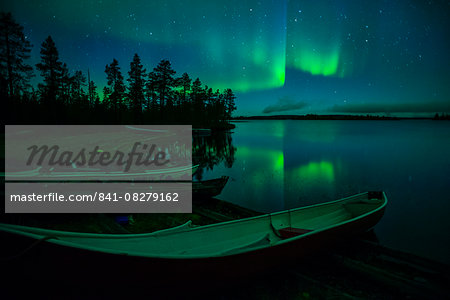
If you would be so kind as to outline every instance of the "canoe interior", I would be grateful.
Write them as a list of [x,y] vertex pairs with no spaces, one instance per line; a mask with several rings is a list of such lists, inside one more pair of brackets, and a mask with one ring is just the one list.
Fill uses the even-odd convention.
[[[0,230],[27,236],[37,239],[49,237],[57,237],[46,240],[49,242],[71,247],[103,252],[148,257],[181,258],[195,258],[231,255],[257,249],[281,244],[310,235],[360,219],[383,209],[387,202],[384,192],[380,198],[369,199],[367,192],[358,195],[331,202],[239,220],[198,227],[192,227],[190,222],[181,226],[148,234],[132,234],[116,235],[76,233],[57,231],[5,224],[0,224]],[[294,231],[286,234],[286,230]]]

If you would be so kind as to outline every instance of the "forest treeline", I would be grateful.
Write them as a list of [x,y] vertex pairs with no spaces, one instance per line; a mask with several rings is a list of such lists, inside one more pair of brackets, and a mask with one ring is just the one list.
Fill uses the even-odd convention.
[[125,78],[118,61],[114,58],[104,69],[107,85],[99,92],[96,83],[90,79],[89,69],[86,73],[79,70],[71,72],[66,64],[60,60],[57,47],[51,36],[47,37],[41,46],[40,53],[41,61],[34,67],[44,80],[35,87],[30,84],[31,78],[35,76],[34,68],[26,62],[30,57],[32,46],[25,37],[23,27],[14,20],[11,14],[2,12],[0,18],[0,94],[7,107],[4,118],[7,124],[191,124],[198,127],[226,128],[235,108],[235,95],[231,89],[226,89],[222,92],[202,84],[199,78],[192,80],[186,72],[178,78],[169,60],[161,60],[159,64],[150,71],[145,69],[138,54],[134,54]]
[[433,118],[433,120],[450,120],[450,115],[448,114],[444,114],[443,112],[440,116],[437,112]]

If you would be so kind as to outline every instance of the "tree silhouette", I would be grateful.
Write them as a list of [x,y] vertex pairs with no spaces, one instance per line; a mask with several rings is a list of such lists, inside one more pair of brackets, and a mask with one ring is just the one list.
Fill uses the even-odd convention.
[[72,78],[70,75],[68,67],[66,63],[63,63],[61,67],[61,94],[63,98],[64,103],[67,104],[71,104],[73,99],[71,99],[71,94]]
[[176,72],[172,69],[171,64],[168,60],[163,60],[154,68],[155,78],[155,83],[157,87],[157,90],[159,94],[161,108],[164,108],[166,106],[170,108],[172,105],[171,95],[172,89],[175,85],[176,81],[175,82],[174,76]]
[[181,101],[180,101],[182,106],[185,105],[186,101],[186,96],[189,91],[190,91],[191,87],[191,79],[187,73],[183,73],[181,77],[179,79],[179,84],[182,88],[181,96],[182,95]]
[[204,90],[202,88],[202,84],[199,78],[195,78],[197,79],[192,83],[192,88],[191,99],[193,107],[193,110],[196,112],[202,111],[204,107],[203,102],[204,99],[203,94]]
[[107,86],[103,87],[103,100],[96,92],[96,85],[90,78],[89,69],[87,74],[88,78],[80,71],[71,72],[68,66],[60,61],[58,51],[52,37],[48,36],[42,44],[40,52],[42,61],[35,66],[43,78],[43,83],[38,83],[38,93],[33,89],[27,92],[25,83],[31,74],[32,68],[24,63],[30,51],[31,46],[24,36],[22,27],[14,22],[10,14],[1,14],[0,40],[1,44],[0,53],[0,95],[8,99],[8,106],[11,105],[6,121],[12,124],[28,122],[35,124],[41,122],[48,123],[89,124],[101,123],[118,124],[143,123],[152,124],[191,124],[196,127],[227,128],[233,127],[229,123],[232,113],[236,109],[234,92],[229,88],[222,92],[203,85],[199,78],[193,81],[187,73],[177,78],[169,60],[163,60],[147,75],[138,53],[134,55],[131,62],[126,86],[117,60],[113,59],[111,63],[105,66],[105,72],[107,79]]
[[235,100],[236,98],[232,90],[230,89],[226,89],[224,93],[224,98],[226,111],[225,119],[230,119],[233,111],[236,110]]
[[142,111],[142,105],[145,100],[144,95],[144,91],[146,71],[141,63],[140,57],[135,53],[133,60],[130,64],[129,78],[127,79],[129,83],[129,87],[128,98],[129,96],[131,106],[133,110],[133,114],[135,119],[140,119]]
[[98,108],[98,107],[100,103],[99,95],[97,93],[97,87],[94,81],[89,81],[88,92],[90,105],[91,107]]
[[125,93],[125,86],[123,80],[124,80],[119,67],[118,62],[115,58],[110,65],[106,65],[105,70],[106,75],[107,73],[107,81],[108,87],[104,89],[106,99],[109,103],[109,105],[113,108],[115,116],[118,117],[119,110],[124,108],[123,102]]
[[157,87],[156,80],[156,74],[153,72],[149,72],[148,77],[148,79],[145,85],[145,95],[147,100],[146,109],[149,111],[154,111],[159,110],[159,108],[157,102],[157,98],[156,91]]
[[72,103],[77,106],[79,110],[84,111],[89,108],[89,101],[88,96],[85,92],[83,88],[87,85],[86,82],[86,78],[81,71],[76,71],[74,75],[71,78],[71,94],[72,94],[71,98],[73,99]]
[[85,94],[83,87],[87,86],[86,85],[86,78],[81,71],[76,71],[73,77],[72,78],[72,89],[73,97],[75,98],[79,98]]
[[44,84],[38,84],[41,96],[41,101],[46,111],[46,117],[50,120],[56,120],[63,110],[62,104],[61,102],[57,103],[57,99],[61,91],[63,70],[63,65],[59,60],[59,54],[55,44],[51,36],[48,36],[46,40],[42,44],[40,54],[41,52],[41,63],[36,64],[37,69],[41,72],[41,75],[44,79]]
[[2,80],[7,87],[7,94],[11,97],[25,91],[29,88],[29,79],[33,76],[32,71],[33,71],[32,67],[23,61],[30,57],[31,48],[32,46],[23,33],[23,27],[15,22],[10,13],[4,13],[2,12],[0,16],[0,64],[1,68],[0,73]]

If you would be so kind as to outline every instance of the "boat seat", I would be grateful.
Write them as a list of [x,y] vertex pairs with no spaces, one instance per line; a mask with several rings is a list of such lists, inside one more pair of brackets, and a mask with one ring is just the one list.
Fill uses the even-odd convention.
[[298,228],[292,227],[287,227],[285,228],[279,229],[278,231],[281,237],[285,239],[305,234],[312,231],[313,230],[307,229]]

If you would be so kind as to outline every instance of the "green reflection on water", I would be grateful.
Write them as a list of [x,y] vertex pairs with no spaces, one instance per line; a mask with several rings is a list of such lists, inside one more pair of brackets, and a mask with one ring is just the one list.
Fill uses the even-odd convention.
[[[240,198],[251,206],[276,207],[276,210],[283,210],[283,203],[279,201],[284,197],[284,155],[282,151],[277,149],[267,149],[263,147],[252,147],[240,146],[236,153],[236,162],[234,166],[236,173],[233,175],[239,183],[235,187],[232,195],[233,199]],[[227,198],[226,191],[220,196]]]
[[261,148],[253,148],[249,147],[241,146],[238,150],[236,154],[237,158],[241,160],[245,160],[252,159],[249,161],[255,161],[260,162],[260,169],[271,170],[278,173],[279,172],[284,173],[284,155],[282,151],[277,150],[273,150]]
[[284,156],[283,152],[280,152],[276,154],[275,162],[274,167],[275,170],[284,169]]
[[334,166],[331,162],[325,161],[318,162],[310,162],[307,164],[299,167],[295,169],[294,173],[297,173],[300,178],[301,179],[316,182],[322,182],[324,181],[330,183],[334,182],[335,178]]

